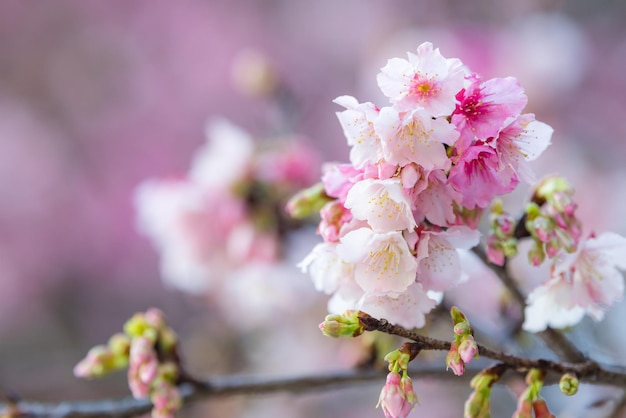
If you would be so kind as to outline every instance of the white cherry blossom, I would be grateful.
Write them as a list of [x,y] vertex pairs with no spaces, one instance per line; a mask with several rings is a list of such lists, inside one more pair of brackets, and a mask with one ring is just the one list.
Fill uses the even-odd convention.
[[389,295],[396,296],[402,293],[415,281],[417,263],[401,231],[378,233],[368,228],[361,228],[350,232],[343,236],[337,249],[339,257],[346,262],[354,264],[355,280],[365,292],[377,295]]
[[387,96],[397,109],[404,111],[420,107],[424,108],[429,115],[434,116],[449,115],[455,109],[456,101],[455,96],[463,87],[465,74],[462,62],[458,59],[447,59],[440,54],[439,49],[433,49],[432,43],[426,42],[418,46],[416,54],[408,53],[408,60],[393,57],[381,70],[377,77],[378,84],[383,93]]
[[535,289],[528,297],[523,328],[528,331],[535,332],[542,331],[549,326],[557,328],[574,325],[580,321],[585,313],[597,321],[602,319],[607,308],[622,298],[624,291],[624,279],[620,270],[626,270],[626,238],[614,233],[605,233],[597,237],[593,237],[581,242],[576,252],[558,257],[552,270],[550,279],[544,284]]
[[380,141],[374,129],[374,122],[378,116],[379,110],[374,104],[368,102],[360,104],[353,96],[340,96],[333,101],[347,109],[336,113],[348,143],[351,147],[350,154],[350,160],[355,168],[361,168],[366,164],[376,164],[382,157],[382,150]]
[[350,209],[354,218],[367,221],[373,230],[378,232],[395,231],[414,228],[416,224],[411,209],[411,204],[408,198],[404,193],[400,177],[383,180],[366,179],[355,184],[348,193],[344,206]]

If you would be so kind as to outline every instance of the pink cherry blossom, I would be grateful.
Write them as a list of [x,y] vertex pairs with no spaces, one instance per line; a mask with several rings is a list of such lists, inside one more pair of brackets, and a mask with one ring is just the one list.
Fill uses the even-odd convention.
[[532,172],[527,162],[534,160],[540,156],[550,144],[553,130],[549,125],[535,120],[534,114],[524,114],[513,120],[502,130],[494,142],[502,163],[513,168],[521,180],[530,184],[535,180]]
[[421,185],[416,186],[416,193],[413,200],[415,209],[414,214],[417,223],[421,223],[426,218],[431,224],[441,226],[447,226],[455,223],[456,217],[454,210],[454,202],[461,202],[462,196],[448,183],[448,179],[443,170],[432,170],[424,175],[420,181]]
[[374,231],[382,232],[409,229],[413,229],[416,225],[411,209],[411,204],[403,189],[400,178],[392,178],[394,179],[378,180],[366,179],[355,184],[348,193],[345,203],[345,207],[351,210],[352,214],[356,219],[365,220]]
[[449,115],[455,108],[455,95],[463,86],[464,71],[462,62],[457,59],[447,59],[440,54],[439,49],[434,49],[431,43],[426,42],[418,46],[416,54],[408,53],[408,60],[397,58],[390,59],[385,67],[383,67],[377,77],[378,84],[383,93],[387,96],[398,110],[405,111],[423,107],[430,116],[438,116]]
[[494,78],[483,82],[478,75],[474,74],[469,79],[471,83],[468,87],[460,91],[457,96],[459,102],[452,116],[452,122],[462,134],[462,149],[470,145],[474,138],[482,140],[497,136],[500,130],[505,126],[505,122],[510,118],[516,118],[527,104],[527,98],[517,80],[513,77],[501,78]]
[[351,164],[325,164],[323,170],[322,181],[324,185],[326,193],[328,196],[336,198],[342,201],[345,201],[347,194],[354,184],[364,178],[364,171],[355,169]]
[[336,113],[348,142],[351,147],[350,154],[350,160],[355,168],[360,168],[367,164],[376,164],[382,157],[382,150],[381,143],[374,129],[374,122],[378,116],[379,110],[373,103],[367,103],[359,104],[355,98],[350,96],[340,96],[333,101],[347,109]]
[[385,107],[380,110],[380,114],[374,125],[377,132],[382,141],[383,154],[386,162],[403,166],[407,164],[415,163],[427,170],[438,169],[447,169],[450,165],[444,145],[453,145],[459,136],[459,132],[444,118],[433,119],[424,109],[418,108],[412,111],[401,113],[391,107]]
[[382,233],[378,233],[368,228],[359,228],[343,236],[337,249],[338,254],[343,261],[354,264],[356,281],[364,291],[377,295],[391,295],[396,296],[404,292],[415,280],[417,263],[415,258],[411,253],[407,243],[401,231],[394,231]]
[[622,298],[624,291],[624,279],[619,270],[626,270],[626,238],[614,233],[605,233],[597,237],[593,237],[581,242],[577,251],[572,254],[563,254],[556,259],[548,281],[534,290],[528,297],[523,328],[532,332],[538,332],[549,326],[557,328],[574,325],[580,321],[586,312],[597,321],[602,319],[607,308]]
[[450,171],[449,181],[462,196],[462,205],[470,209],[477,207],[483,208],[487,207],[495,196],[511,192],[518,184],[519,180],[513,168],[502,164],[496,150],[489,146],[482,144],[477,144],[469,147],[456,159],[455,164]]
[[453,226],[444,231],[422,231],[417,245],[418,274],[417,279],[427,290],[436,291],[444,291],[463,280],[465,276],[457,249],[468,250],[479,243],[480,233],[465,226]]
[[378,296],[372,293],[366,293],[359,302],[358,309],[375,317],[384,318],[393,323],[410,329],[423,327],[426,321],[425,317],[438,303],[430,297],[420,283],[412,283],[404,292],[397,296]]

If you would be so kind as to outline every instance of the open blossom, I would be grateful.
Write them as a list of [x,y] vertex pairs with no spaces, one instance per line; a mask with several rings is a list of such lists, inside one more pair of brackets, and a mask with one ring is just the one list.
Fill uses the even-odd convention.
[[366,179],[355,184],[348,193],[345,203],[345,207],[351,210],[352,214],[356,219],[365,220],[374,231],[389,231],[411,229],[416,226],[415,220],[411,211],[411,203],[403,191],[403,187],[399,178],[379,180]]
[[527,183],[532,183],[534,178],[528,162],[534,160],[541,155],[550,144],[553,130],[549,125],[535,120],[534,114],[524,114],[513,120],[502,130],[495,141],[495,147],[500,157],[502,164],[513,168],[521,180]]
[[438,291],[444,291],[463,280],[465,276],[462,267],[458,249],[468,250],[479,243],[480,233],[465,226],[453,226],[444,231],[422,231],[417,245],[418,273],[418,280],[427,290]]
[[354,263],[356,281],[364,291],[379,295],[386,295],[390,294],[396,296],[405,291],[415,280],[417,263],[415,258],[411,253],[407,242],[400,231],[394,231],[383,233],[378,233],[368,228],[359,228],[343,236],[337,249],[340,258],[347,262]]
[[432,225],[443,226],[448,226],[455,223],[456,217],[454,210],[454,202],[460,203],[462,199],[461,194],[454,189],[448,182],[448,178],[443,170],[433,170],[424,174],[422,178],[418,181],[414,191],[414,215],[417,222],[420,223],[426,218]]
[[450,170],[449,181],[462,196],[462,205],[471,209],[476,207],[483,208],[487,207],[496,195],[501,195],[511,192],[520,181],[512,167],[502,165],[497,151],[488,145],[477,144],[469,147],[456,159],[454,167]]
[[393,323],[410,329],[423,327],[426,322],[426,315],[437,305],[437,301],[433,300],[424,289],[423,285],[414,282],[401,294],[397,296],[386,295],[382,296],[376,295],[372,293],[366,293],[360,300],[357,308],[375,317],[384,318]]
[[552,270],[550,279],[544,284],[535,289],[528,297],[523,328],[532,332],[542,331],[548,327],[560,328],[574,325],[580,321],[586,312],[597,321],[602,319],[607,308],[622,298],[624,291],[624,279],[620,270],[626,270],[626,238],[614,233],[605,233],[597,237],[593,237],[581,242],[577,251],[572,254],[564,254],[558,257]]
[[450,165],[444,145],[453,145],[459,136],[459,132],[444,118],[433,119],[425,109],[418,108],[408,112],[400,112],[392,107],[385,107],[380,110],[379,116],[374,125],[377,132],[381,139],[384,158],[388,163],[402,165],[415,163],[427,170],[438,169],[447,169]]
[[483,82],[479,76],[475,74],[468,78],[471,84],[466,88],[460,91],[457,96],[459,103],[456,107],[451,120],[461,133],[462,148],[469,146],[474,139],[485,140],[492,137],[496,137],[508,119],[517,117],[526,105],[527,98],[517,80],[513,77],[501,78],[494,78]]
[[397,58],[390,59],[385,67],[383,67],[377,77],[378,84],[383,93],[389,98],[396,108],[403,111],[421,107],[432,116],[448,115],[454,110],[456,93],[463,87],[464,72],[462,62],[457,59],[447,59],[441,55],[439,49],[433,49],[432,43],[426,42],[418,46],[416,54],[408,53],[408,60]]
[[373,103],[367,103],[360,104],[353,96],[340,96],[333,101],[347,109],[336,113],[342,127],[348,143],[351,147],[350,156],[350,160],[355,168],[360,168],[367,164],[376,164],[382,157],[382,150],[381,143],[374,129],[374,122],[378,116],[379,110]]

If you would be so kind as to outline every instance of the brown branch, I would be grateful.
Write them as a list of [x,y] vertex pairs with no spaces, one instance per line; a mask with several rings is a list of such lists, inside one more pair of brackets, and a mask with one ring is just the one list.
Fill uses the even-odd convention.
[[[350,385],[378,381],[382,388],[387,370],[365,369],[305,376],[272,378],[253,376],[243,376],[239,375],[216,377],[204,380],[190,379],[179,387],[185,404],[202,399],[239,395],[255,395],[279,392],[298,393],[320,390],[329,390]],[[51,403],[32,402],[13,399],[5,404],[0,403],[0,418],[12,418],[75,418],[114,417],[127,418],[149,413],[153,407],[147,399],[124,398],[120,399]],[[412,377],[447,379],[467,383],[468,379],[461,380],[438,365],[425,365],[409,370]]]
[[[572,363],[584,363],[589,361],[587,357],[570,341],[559,331],[548,327],[545,331],[539,332],[536,335],[540,337],[544,342],[561,360]],[[489,262],[486,253],[482,247],[478,246],[473,248],[473,252],[487,265],[491,268],[513,297],[520,305],[522,310],[526,303],[526,299],[513,279],[507,272],[505,266],[498,266]]]
[[[510,369],[520,372],[535,368],[561,375],[567,373],[574,373],[580,381],[597,384],[606,384],[626,388],[626,372],[622,370],[616,371],[590,360],[583,362],[559,362],[543,359],[529,359],[503,353],[478,344],[478,351],[481,356],[498,361],[505,365]],[[420,350],[449,350],[451,346],[450,342],[431,338],[390,323],[384,319],[377,319],[367,315],[360,315],[359,319],[365,330],[370,331],[378,331],[406,338],[416,342]]]

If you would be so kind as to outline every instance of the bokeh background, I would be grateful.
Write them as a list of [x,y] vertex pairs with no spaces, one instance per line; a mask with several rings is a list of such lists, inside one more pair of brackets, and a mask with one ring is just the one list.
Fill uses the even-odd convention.
[[[626,77],[626,5],[623,1],[553,0],[467,0],[366,2],[362,0],[264,1],[191,0],[183,2],[144,0],[99,2],[6,0],[0,3],[0,385],[27,398],[44,400],[79,399],[126,395],[123,376],[87,384],[72,377],[71,368],[90,347],[107,339],[133,313],[153,305],[162,308],[181,336],[188,361],[200,373],[264,372],[276,374],[347,367],[354,358],[349,345],[326,341],[315,328],[325,312],[325,297],[316,296],[307,276],[293,273],[311,295],[305,312],[278,318],[281,329],[269,338],[262,332],[225,325],[207,299],[164,286],[159,276],[158,254],[149,240],[137,232],[133,196],[137,185],[147,178],[176,177],[186,172],[197,148],[204,142],[205,122],[213,116],[224,116],[256,137],[285,132],[301,135],[326,160],[347,161],[348,152],[331,99],[347,93],[363,101],[382,102],[374,78],[389,57],[402,56],[424,41],[432,41],[446,57],[457,57],[486,77],[516,75],[530,96],[527,110],[554,127],[553,147],[534,165],[539,173],[567,174],[578,191],[581,216],[588,230],[626,232],[626,187],[624,161],[626,154]],[[328,395],[209,401],[184,411],[183,415],[258,416],[349,416],[359,395],[365,392],[369,403],[354,416],[383,416],[374,408],[379,384]],[[241,84],[251,50],[267,59],[282,87],[280,96],[253,94]],[[459,416],[460,410],[443,410],[436,394],[443,396],[435,382],[417,383],[424,409],[435,416]],[[310,346],[308,357],[285,364],[281,359],[304,342]],[[611,353],[620,344],[609,331],[602,353]],[[247,295],[243,288],[237,302],[245,303]]]

